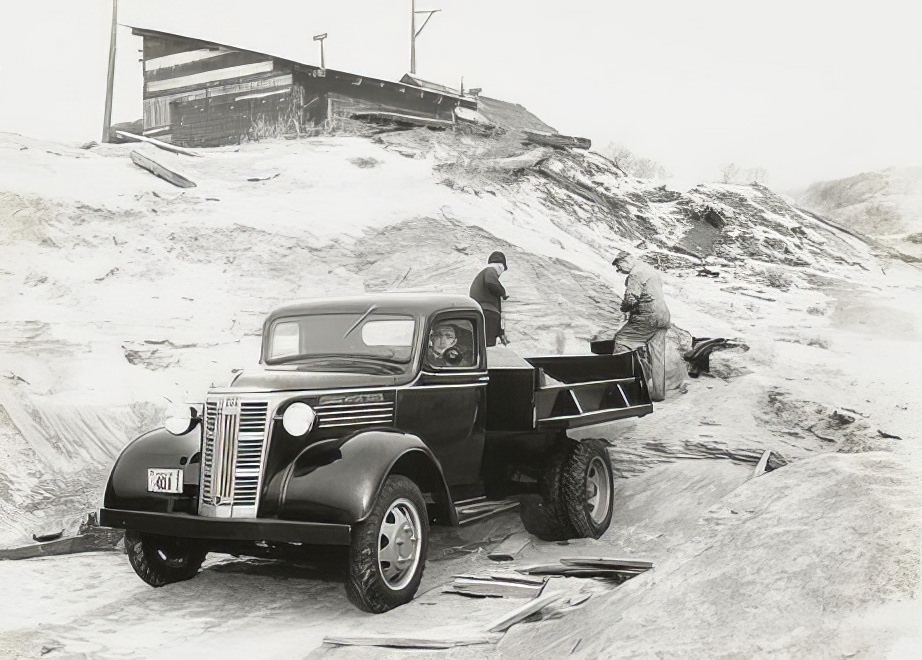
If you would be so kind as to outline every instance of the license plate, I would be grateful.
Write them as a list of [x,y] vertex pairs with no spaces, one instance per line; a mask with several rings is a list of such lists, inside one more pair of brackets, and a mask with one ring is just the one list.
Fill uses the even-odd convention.
[[183,489],[183,469],[172,469],[148,468],[148,491],[159,493],[172,493],[181,494]]

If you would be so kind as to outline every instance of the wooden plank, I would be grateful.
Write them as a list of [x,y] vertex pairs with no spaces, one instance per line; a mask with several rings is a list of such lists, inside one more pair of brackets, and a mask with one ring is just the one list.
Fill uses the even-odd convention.
[[566,147],[584,149],[589,149],[591,146],[591,140],[587,138],[531,131],[525,130],[523,132],[528,141],[537,144],[556,147]]
[[347,646],[366,646],[423,649],[448,649],[453,647],[496,643],[501,636],[495,635],[472,635],[463,637],[439,639],[431,638],[420,638],[380,635],[371,635],[369,636],[328,636],[323,639],[324,644]]
[[765,450],[763,453],[756,466],[753,473],[750,478],[758,477],[765,472],[770,458],[772,453],[771,450]]
[[525,584],[518,582],[510,582],[490,579],[466,578],[458,578],[450,585],[451,589],[458,592],[503,597],[521,597],[532,598],[539,596],[545,584]]
[[645,560],[640,560],[613,558],[571,557],[565,557],[560,559],[560,563],[566,565],[607,568],[614,569],[632,569],[647,570],[653,568],[653,562]]
[[510,612],[490,625],[487,629],[488,632],[504,632],[513,625],[538,612],[545,607],[554,603],[561,599],[563,594],[556,592],[534,599]]
[[626,579],[636,576],[644,571],[640,569],[618,569],[588,566],[568,566],[557,564],[553,565],[538,566],[519,570],[530,575],[550,575],[566,577],[575,577],[586,578],[597,577],[601,578]]
[[201,154],[186,148],[173,145],[156,139],[127,132],[126,131],[116,130],[116,134],[121,137],[152,144],[157,147],[174,153],[196,157],[202,157]]
[[204,48],[185,51],[148,59],[144,63],[144,68],[145,72],[155,71],[161,68],[170,67],[211,58],[217,57],[229,51],[227,48]]
[[518,532],[506,538],[487,555],[489,559],[495,561],[513,561],[522,551],[522,550],[532,542],[532,536],[525,532]]
[[159,92],[194,86],[199,86],[207,83],[238,78],[272,72],[274,61],[267,61],[235,66],[207,71],[201,73],[158,81],[145,82],[145,92],[150,93]]
[[177,186],[183,188],[196,187],[195,183],[184,176],[166,167],[147,156],[133,149],[130,155],[133,162],[140,167]]

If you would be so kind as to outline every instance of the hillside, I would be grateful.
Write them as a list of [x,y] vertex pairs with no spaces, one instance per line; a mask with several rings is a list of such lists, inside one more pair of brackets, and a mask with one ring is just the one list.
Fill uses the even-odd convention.
[[903,254],[911,260],[922,260],[922,167],[904,167],[864,173],[842,179],[815,183],[796,195],[796,201],[804,207],[830,218],[843,225],[872,237],[884,245]]
[[[610,335],[622,319],[617,307],[624,281],[609,264],[617,249],[632,249],[663,270],[672,317],[671,358],[677,365],[692,336],[734,338],[742,347],[712,356],[712,375],[688,380],[648,417],[591,430],[609,440],[619,476],[618,510],[608,535],[586,546],[601,555],[649,554],[661,568],[601,596],[578,626],[560,620],[512,629],[497,649],[513,658],[532,648],[569,648],[584,638],[577,654],[593,658],[620,644],[625,655],[690,654],[694,656],[827,653],[878,657],[913,630],[901,617],[917,612],[922,521],[906,511],[919,512],[918,407],[922,391],[910,357],[922,336],[922,290],[916,269],[904,263],[880,260],[879,250],[761,186],[709,184],[676,191],[630,178],[596,153],[527,148],[510,141],[418,130],[359,137],[326,137],[203,150],[200,158],[169,154],[146,145],[67,146],[0,134],[0,441],[0,549],[27,544],[33,534],[76,530],[85,514],[98,506],[110,464],[128,440],[158,424],[168,400],[200,400],[207,385],[226,381],[231,369],[256,363],[262,319],[276,305],[315,296],[391,290],[464,292],[492,249],[502,249],[509,259],[507,333],[519,354],[584,352],[592,335]],[[187,174],[198,186],[181,191],[135,166],[128,156],[135,148]],[[399,628],[419,621],[415,602],[374,621]],[[765,449],[775,451],[774,472],[750,481],[753,464]],[[91,635],[78,627],[57,630],[62,640]],[[890,607],[902,613],[890,627],[878,623]]]

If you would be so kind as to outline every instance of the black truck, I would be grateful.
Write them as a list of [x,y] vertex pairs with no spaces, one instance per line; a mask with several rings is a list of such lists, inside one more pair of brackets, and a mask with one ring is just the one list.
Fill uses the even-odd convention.
[[569,429],[653,412],[645,373],[636,353],[567,355],[521,358],[505,347],[486,349],[482,308],[469,297],[437,294],[380,294],[306,302],[277,308],[264,321],[259,368],[236,372],[227,387],[209,389],[202,405],[185,406],[168,414],[165,425],[133,440],[117,458],[107,483],[100,523],[125,530],[126,553],[136,573],[153,587],[192,578],[210,551],[255,556],[280,556],[322,545],[348,546],[347,596],[358,608],[380,613],[412,600],[422,578],[431,525],[459,525],[516,505],[522,500],[541,502],[530,509],[529,526],[545,539],[600,537],[612,517],[613,475],[606,443],[599,440],[575,440],[566,435]]

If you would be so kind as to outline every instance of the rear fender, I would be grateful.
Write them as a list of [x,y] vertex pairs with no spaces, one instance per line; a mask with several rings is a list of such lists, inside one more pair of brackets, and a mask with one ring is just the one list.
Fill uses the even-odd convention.
[[[122,451],[111,470],[104,498],[105,508],[128,508],[140,510],[162,511],[172,509],[171,501],[193,498],[197,494],[200,472],[201,425],[197,425],[194,429],[181,436],[174,435],[164,428],[158,428],[135,439]],[[184,492],[182,496],[147,492],[147,468],[183,468]]]
[[369,515],[371,508],[387,477],[392,474],[400,474],[411,478],[423,492],[431,493],[436,505],[429,512],[441,524],[457,524],[457,516],[451,503],[448,487],[438,461],[418,436],[392,431],[367,431],[342,439],[323,441],[310,445],[267,487],[266,500],[277,502],[277,516],[282,519],[351,524],[362,521]]

